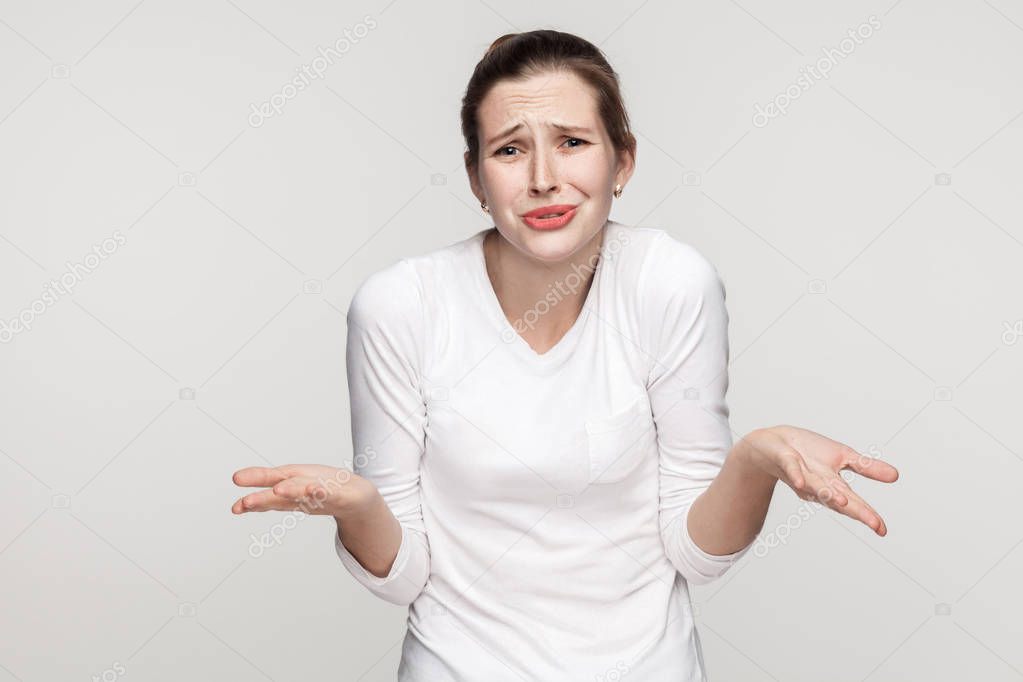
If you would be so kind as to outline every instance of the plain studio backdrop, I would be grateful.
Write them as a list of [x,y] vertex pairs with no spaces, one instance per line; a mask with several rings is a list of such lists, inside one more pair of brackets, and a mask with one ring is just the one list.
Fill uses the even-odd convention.
[[902,477],[893,486],[856,477],[852,486],[886,518],[887,538],[779,487],[758,545],[721,580],[692,590],[710,680],[769,681],[1023,679],[1021,602],[1023,441],[1019,387],[1023,381],[1023,87],[1023,8],[1007,0],[843,2],[514,2],[307,2],[125,0],[121,2],[0,3],[0,490],[0,582],[3,598],[0,680],[394,680],[406,610],[374,598],[345,572],[332,549],[333,521],[278,512],[233,516],[228,509],[243,492],[230,477],[242,466],[313,462],[342,466],[352,459],[344,357],[347,302],[365,277],[399,259],[448,245],[490,225],[469,190],[457,112],[472,68],[493,39],[507,32],[556,27],[597,43],[621,77],[638,144],[638,170],[610,216],[624,223],[665,229],[706,254],[723,276],[730,316],[732,428],[737,437],[757,427],[788,423],[818,431],[894,463]]

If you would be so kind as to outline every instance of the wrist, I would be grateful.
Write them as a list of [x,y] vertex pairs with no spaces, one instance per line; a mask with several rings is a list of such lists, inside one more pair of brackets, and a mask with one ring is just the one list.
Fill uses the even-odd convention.
[[336,507],[334,516],[339,525],[342,519],[346,520],[374,515],[379,509],[381,505],[387,505],[376,486],[362,477],[354,476],[347,484],[348,488]]
[[747,476],[772,485],[779,479],[774,475],[764,465],[763,451],[757,444],[758,439],[763,432],[763,429],[757,429],[743,437],[734,447],[737,462]]

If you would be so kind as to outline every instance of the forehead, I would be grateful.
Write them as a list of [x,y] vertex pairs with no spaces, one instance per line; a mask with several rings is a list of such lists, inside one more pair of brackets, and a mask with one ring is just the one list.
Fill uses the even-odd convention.
[[514,122],[537,123],[553,122],[575,125],[593,125],[597,122],[596,100],[589,86],[577,76],[571,73],[558,71],[535,75],[521,81],[504,80],[497,83],[482,101],[478,113],[480,126],[487,135]]

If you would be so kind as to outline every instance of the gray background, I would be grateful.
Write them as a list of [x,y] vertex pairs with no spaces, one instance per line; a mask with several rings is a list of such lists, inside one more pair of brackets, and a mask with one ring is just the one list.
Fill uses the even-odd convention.
[[[0,581],[3,597],[0,680],[394,679],[406,610],[375,599],[348,576],[333,553],[331,520],[296,519],[279,544],[251,553],[252,538],[284,523],[284,513],[231,516],[233,470],[249,465],[318,462],[341,466],[352,457],[344,363],[345,311],[354,288],[370,274],[404,256],[428,252],[487,227],[462,170],[458,107],[471,69],[493,38],[507,32],[547,27],[575,32],[600,45],[620,74],[639,143],[638,169],[611,217],[626,223],[665,228],[712,259],[727,285],[732,351],[730,401],[735,434],[778,423],[803,425],[893,462],[902,474],[894,486],[856,478],[854,485],[888,520],[888,538],[779,488],[762,536],[774,539],[714,584],[694,588],[694,602],[712,680],[1023,680],[1021,454],[1018,388],[1023,380],[1023,207],[1019,199],[1023,141],[1023,7],[1007,0],[859,2],[515,2],[148,2],[0,2],[0,320],[33,315],[32,326],[0,344],[0,487]],[[754,125],[752,115],[873,14],[881,27],[765,126]],[[368,14],[375,26],[262,126],[250,125],[250,112]],[[27,313],[47,285],[117,232],[126,240],[40,314]]]

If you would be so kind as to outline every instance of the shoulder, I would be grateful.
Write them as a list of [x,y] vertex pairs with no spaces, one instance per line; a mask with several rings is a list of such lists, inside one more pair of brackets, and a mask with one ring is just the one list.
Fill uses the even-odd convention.
[[641,301],[661,310],[672,301],[679,301],[700,299],[708,295],[723,295],[724,283],[717,269],[707,256],[690,243],[679,239],[665,229],[649,227],[628,227],[618,233],[630,237],[635,246],[633,255],[628,259],[632,264],[636,289]]
[[710,259],[694,246],[661,229],[650,229],[650,242],[643,257],[643,266],[637,283],[639,336],[646,348],[653,349],[654,357],[663,358],[671,357],[676,353],[685,354],[686,344],[693,343],[692,339],[722,338],[727,338],[728,313],[725,301],[725,289],[723,281]]
[[356,289],[352,297],[347,314],[349,322],[366,326],[399,323],[403,320],[413,319],[422,312],[423,293],[420,281],[415,269],[408,259],[402,259],[370,274]]
[[729,323],[724,282],[711,260],[693,245],[677,238],[666,230],[651,230],[654,234],[645,255],[637,292],[639,297],[638,309],[639,337],[657,360],[651,367],[651,371],[659,371],[662,365],[685,361],[697,346],[702,348],[727,349]]
[[422,331],[439,296],[453,285],[449,280],[466,271],[465,262],[469,256],[474,235],[422,254],[410,255],[373,272],[356,289],[352,297],[347,314],[349,321],[366,326],[410,329],[417,334]]
[[410,380],[420,372],[424,361],[423,350],[427,333],[422,303],[422,294],[416,274],[407,259],[402,259],[372,273],[358,286],[351,299],[346,316],[348,369],[350,373],[363,366],[392,368],[398,366],[408,368]]
[[705,286],[715,284],[720,278],[718,271],[712,262],[703,253],[690,243],[678,239],[665,230],[659,230],[659,235],[647,265],[650,272],[660,280],[688,286]]

